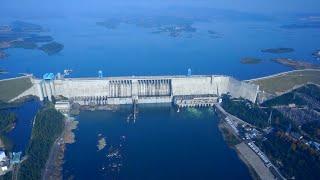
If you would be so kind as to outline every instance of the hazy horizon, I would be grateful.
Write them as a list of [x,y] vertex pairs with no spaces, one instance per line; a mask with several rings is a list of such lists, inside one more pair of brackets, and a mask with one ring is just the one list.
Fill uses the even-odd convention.
[[53,2],[45,2],[38,0],[31,0],[22,2],[17,0],[3,0],[0,10],[0,15],[8,17],[26,18],[40,16],[46,17],[55,16],[67,16],[86,15],[103,16],[108,14],[145,13],[171,14],[177,11],[180,12],[194,14],[203,13],[200,9],[206,9],[210,11],[221,10],[235,11],[237,12],[261,14],[271,16],[271,15],[292,14],[302,14],[306,13],[312,15],[318,15],[320,8],[320,1],[314,0],[308,0],[304,1],[296,0],[290,0],[278,1],[274,0],[264,1],[251,1],[245,0],[235,1],[229,0],[221,1],[213,0],[215,1],[201,0],[196,2],[189,0],[179,0],[173,2],[169,0],[135,0],[137,1],[129,0],[112,1],[94,0],[89,1],[87,0],[71,0],[67,2],[60,0]]

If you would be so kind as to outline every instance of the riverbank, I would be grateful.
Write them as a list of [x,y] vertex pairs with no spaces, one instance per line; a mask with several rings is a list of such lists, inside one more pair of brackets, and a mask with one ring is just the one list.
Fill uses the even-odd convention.
[[42,177],[43,180],[54,180],[61,179],[63,178],[62,173],[62,166],[64,162],[64,158],[66,147],[67,144],[71,144],[75,142],[75,136],[73,130],[77,129],[78,121],[76,121],[72,118],[71,117],[67,117],[65,121],[65,127],[61,136],[56,140],[51,149],[49,157],[46,163],[46,166],[44,171]]
[[251,149],[249,147],[244,140],[240,139],[239,132],[234,130],[232,126],[225,120],[229,119],[230,123],[231,121],[235,127],[240,126],[241,122],[235,123],[238,119],[228,113],[218,104],[215,106],[216,112],[220,120],[219,125],[219,129],[224,139],[230,148],[234,149],[237,153],[238,157],[245,163],[253,179],[268,180],[275,179],[274,175],[272,173],[269,168],[268,168],[257,154]]
[[240,159],[246,164],[250,171],[253,178],[253,179],[268,180],[275,179],[275,178],[268,168],[267,168],[256,153],[251,149],[243,142],[241,142],[235,146],[236,151]]
[[236,136],[228,125],[224,120],[220,119],[220,121],[218,125],[220,132],[221,132],[224,139],[230,148],[235,150],[239,158],[247,167],[250,173],[251,177],[255,180],[267,180],[274,179],[274,178],[270,171],[265,167],[263,163],[257,155],[243,142]]

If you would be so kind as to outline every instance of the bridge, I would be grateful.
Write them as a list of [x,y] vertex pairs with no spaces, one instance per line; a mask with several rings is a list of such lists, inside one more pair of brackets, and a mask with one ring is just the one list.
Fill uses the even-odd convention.
[[196,106],[201,105],[206,106],[210,106],[215,102],[221,94],[229,94],[236,98],[241,97],[249,100],[255,103],[259,89],[259,86],[247,82],[239,81],[229,76],[215,75],[161,76],[132,76],[96,78],[65,78],[57,76],[52,76],[52,74],[47,74],[41,79],[30,76],[32,86],[16,97],[13,100],[30,95],[37,96],[41,100],[48,99],[51,101],[53,97],[63,97],[69,101],[78,103],[82,105],[104,105],[131,104],[136,103],[140,104],[153,103],[174,103],[180,106]]

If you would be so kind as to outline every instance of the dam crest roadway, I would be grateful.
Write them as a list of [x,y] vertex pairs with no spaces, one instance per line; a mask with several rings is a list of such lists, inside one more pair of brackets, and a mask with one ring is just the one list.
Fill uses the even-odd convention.
[[79,103],[81,105],[115,105],[128,104],[169,103],[173,103],[181,107],[196,106],[211,106],[218,101],[220,94],[229,94],[233,97],[237,98],[241,97],[249,100],[255,103],[260,86],[251,83],[237,80],[233,77],[220,75],[189,75],[185,76],[181,75],[165,76],[134,76],[112,77],[86,78],[66,78],[50,73],[46,73],[41,80],[31,75],[28,76],[32,82],[32,86],[16,97],[10,100],[13,101],[28,95],[37,96],[41,100],[47,99],[52,101],[52,97],[63,97],[67,99],[71,102]]

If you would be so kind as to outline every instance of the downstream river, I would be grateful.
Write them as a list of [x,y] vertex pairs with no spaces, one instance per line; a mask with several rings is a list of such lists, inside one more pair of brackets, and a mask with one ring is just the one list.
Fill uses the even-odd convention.
[[[150,105],[146,106],[138,105],[139,112],[136,121],[126,119],[132,111],[131,107],[124,106],[116,111],[82,111],[78,117],[80,127],[75,131],[76,141],[74,144],[68,145],[65,158],[64,173],[65,178],[73,177],[77,179],[162,179],[251,179],[247,167],[238,158],[236,152],[227,146],[218,128],[218,120],[211,109],[185,110],[178,112],[168,104],[168,106]],[[106,147],[99,151],[97,147],[98,139],[103,137],[106,141]],[[117,155],[112,157],[112,153],[116,153]]]

